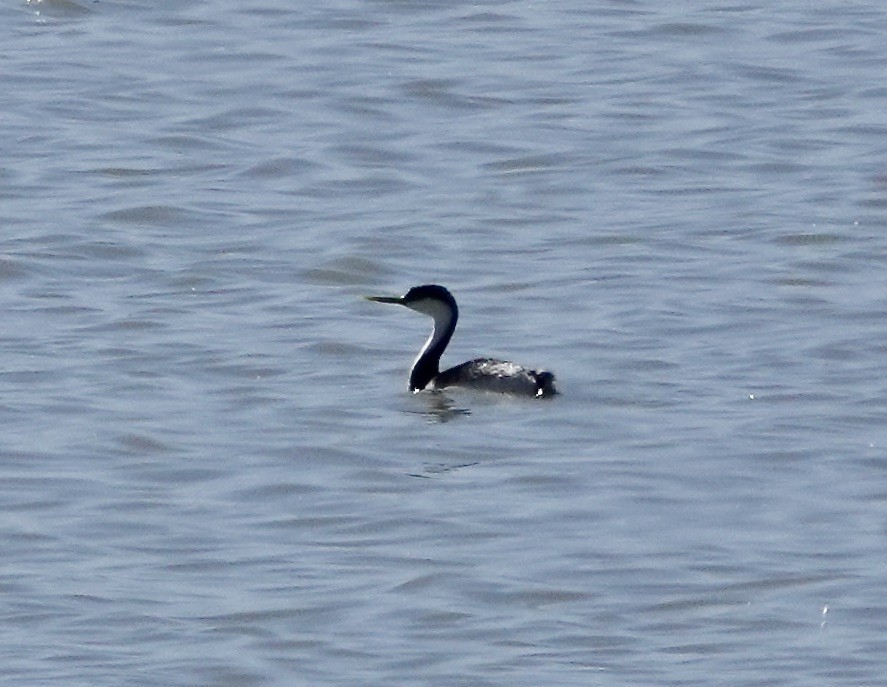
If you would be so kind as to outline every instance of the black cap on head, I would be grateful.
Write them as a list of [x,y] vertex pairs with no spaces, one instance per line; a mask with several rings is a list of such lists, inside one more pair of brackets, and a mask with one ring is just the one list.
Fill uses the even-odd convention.
[[429,284],[412,287],[404,296],[402,300],[406,303],[427,299],[438,300],[448,303],[454,304],[455,300],[451,293],[445,287],[434,284]]

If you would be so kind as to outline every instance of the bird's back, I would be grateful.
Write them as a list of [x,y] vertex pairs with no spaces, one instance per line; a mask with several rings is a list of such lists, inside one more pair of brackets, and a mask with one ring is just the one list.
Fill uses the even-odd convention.
[[557,393],[554,384],[554,375],[550,372],[533,370],[507,361],[485,358],[478,358],[448,369],[438,374],[433,381],[434,387],[439,389],[451,386],[460,386],[489,391],[538,397],[550,397]]

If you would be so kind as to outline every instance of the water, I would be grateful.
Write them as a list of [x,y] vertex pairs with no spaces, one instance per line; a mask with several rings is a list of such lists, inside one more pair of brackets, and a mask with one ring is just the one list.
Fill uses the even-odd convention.
[[[3,311],[0,470],[0,680],[3,684],[174,685],[880,685],[887,670],[887,508],[887,345],[886,9],[876,2],[791,3],[776,9],[748,3],[395,3],[120,3],[55,1],[9,3],[3,8],[0,280]],[[428,330],[424,317],[360,300],[364,293],[398,293],[423,282],[442,282],[456,293],[464,316],[444,363],[490,354],[555,370],[563,395],[544,404],[454,392],[440,398],[405,393],[408,366]]]

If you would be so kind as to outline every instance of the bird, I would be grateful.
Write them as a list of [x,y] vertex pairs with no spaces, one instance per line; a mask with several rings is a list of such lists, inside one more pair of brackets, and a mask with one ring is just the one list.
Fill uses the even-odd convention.
[[537,398],[549,398],[557,394],[554,374],[548,371],[530,369],[508,361],[490,358],[477,358],[440,372],[440,359],[452,337],[458,320],[458,308],[455,298],[445,287],[435,284],[426,284],[410,288],[403,297],[365,296],[367,300],[379,303],[400,305],[433,318],[432,332],[420,351],[412,366],[409,378],[409,389],[414,393],[424,390],[437,390],[452,386],[465,387],[514,395],[531,396]]

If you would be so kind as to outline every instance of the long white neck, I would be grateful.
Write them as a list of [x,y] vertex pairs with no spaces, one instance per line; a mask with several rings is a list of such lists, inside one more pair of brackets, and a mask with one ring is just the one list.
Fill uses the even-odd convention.
[[434,322],[432,332],[421,349],[413,364],[410,379],[410,386],[413,391],[424,389],[439,372],[439,361],[453,334],[458,317],[457,311],[445,303],[434,300],[426,300],[415,304],[412,309],[432,317]]

